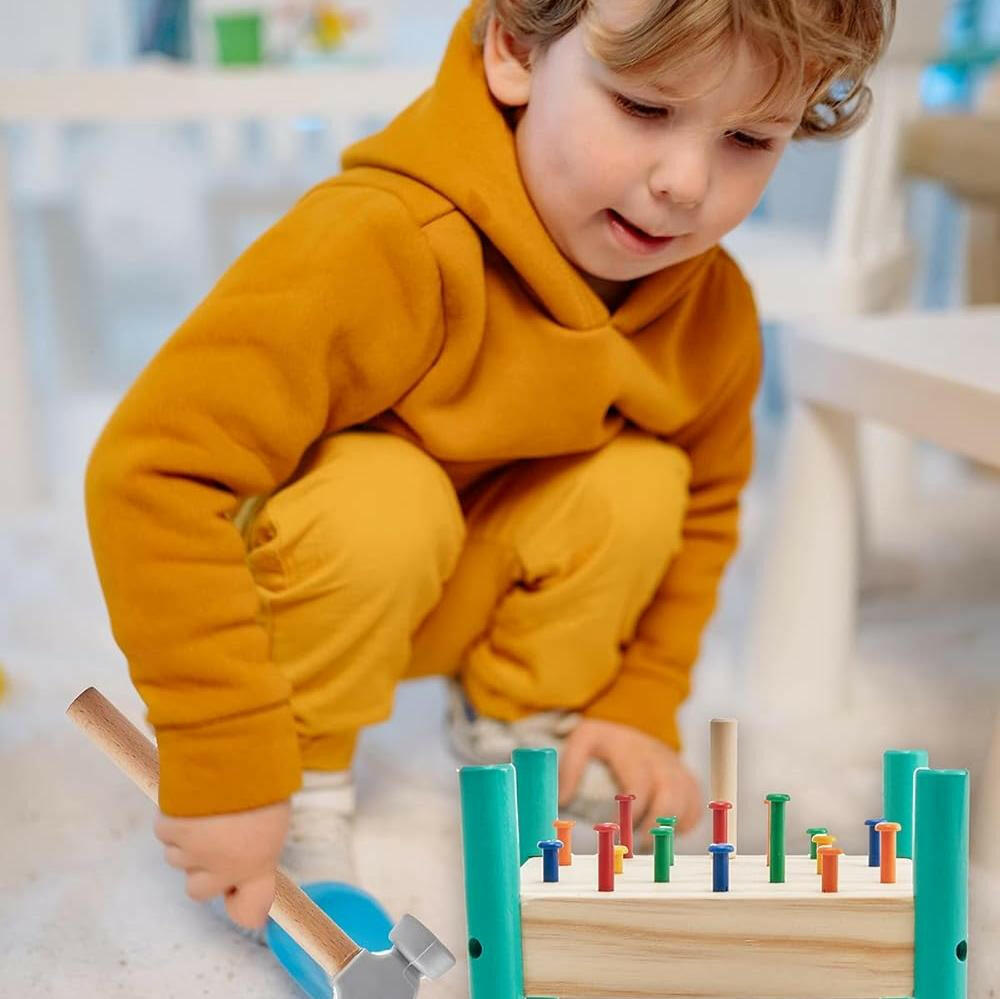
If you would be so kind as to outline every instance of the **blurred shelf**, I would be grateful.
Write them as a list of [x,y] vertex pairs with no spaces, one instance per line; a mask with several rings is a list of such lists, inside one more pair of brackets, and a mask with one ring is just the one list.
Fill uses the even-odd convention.
[[951,50],[941,55],[937,61],[937,65],[949,68],[962,69],[977,69],[992,66],[1000,61],[1000,45],[971,45],[966,47]]
[[0,122],[122,122],[202,120],[214,118],[277,118],[299,116],[362,115],[391,116],[411,102],[433,82],[434,66],[415,68],[361,67],[208,69],[156,64],[123,69],[0,75]]
[[906,130],[903,146],[903,168],[910,176],[937,181],[944,184],[957,196],[988,203],[1000,209],[1000,112],[980,113],[925,115],[911,122]]

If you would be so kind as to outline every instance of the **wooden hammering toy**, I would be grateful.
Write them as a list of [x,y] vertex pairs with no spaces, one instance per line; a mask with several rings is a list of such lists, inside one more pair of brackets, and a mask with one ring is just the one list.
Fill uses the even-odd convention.
[[[633,856],[616,880],[613,865],[615,823],[603,826],[604,855],[574,855],[572,866],[561,870],[558,886],[545,881],[544,860],[525,851],[550,834],[557,805],[557,759],[552,749],[521,749],[512,764],[462,767],[460,771],[469,966],[469,999],[520,999],[553,995],[565,999],[662,999],[665,995],[726,999],[785,996],[934,999],[967,999],[969,772],[918,767],[908,774],[890,751],[883,762],[884,801],[894,801],[893,781],[911,781],[913,858],[898,858],[895,879],[885,884],[864,855],[848,856],[819,827],[810,827],[808,848],[824,844],[823,854],[785,856],[785,794],[771,795],[772,871],[765,870],[762,856],[741,855],[727,842],[710,844],[709,853],[677,854],[671,868],[667,849],[673,829],[656,820],[654,853]],[[889,817],[884,835],[897,838],[901,823]],[[755,810],[751,822],[763,828],[766,816]],[[813,874],[822,856],[822,878]]]
[[[423,978],[436,979],[451,969],[456,959],[440,940],[412,915],[403,915],[388,935],[394,946],[389,951],[374,953],[360,948],[279,868],[277,872],[275,899],[269,914],[329,976],[336,999],[413,999]],[[159,767],[155,746],[94,688],[88,688],[67,708],[67,715],[154,803],[157,799]]]

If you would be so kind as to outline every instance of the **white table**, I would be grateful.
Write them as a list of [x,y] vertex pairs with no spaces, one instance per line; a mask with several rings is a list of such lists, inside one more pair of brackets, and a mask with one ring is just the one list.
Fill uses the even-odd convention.
[[[1000,306],[982,306],[941,313],[900,313],[879,317],[842,317],[802,323],[787,330],[781,347],[793,407],[783,453],[771,542],[766,550],[746,646],[747,683],[751,694],[764,702],[813,711],[843,708],[847,692],[846,670],[852,653],[858,585],[858,548],[859,534],[856,429],[858,419],[872,419],[985,464],[1000,469]],[[1000,841],[994,828],[1000,820],[1000,713],[977,807],[979,860],[1000,877]]]

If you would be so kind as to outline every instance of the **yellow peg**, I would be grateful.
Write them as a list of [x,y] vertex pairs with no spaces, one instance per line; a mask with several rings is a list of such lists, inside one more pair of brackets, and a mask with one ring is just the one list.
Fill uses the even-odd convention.
[[616,844],[614,850],[614,871],[616,875],[623,874],[623,861],[628,852],[628,847],[623,844]]
[[820,847],[827,846],[832,846],[836,841],[837,837],[828,833],[819,833],[812,836],[812,842],[817,845],[817,865],[816,874],[822,874],[823,855],[820,851]]

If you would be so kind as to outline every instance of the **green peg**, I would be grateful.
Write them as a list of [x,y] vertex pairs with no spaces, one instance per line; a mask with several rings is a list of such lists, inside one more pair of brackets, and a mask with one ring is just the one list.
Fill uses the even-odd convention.
[[811,860],[817,860],[817,843],[813,841],[813,836],[819,834],[825,834],[829,832],[828,828],[824,827],[811,827],[806,830],[809,843],[809,856]]
[[915,831],[914,846],[914,998],[919,999],[963,999],[968,994],[967,969],[968,941],[969,773],[961,770],[934,770],[918,768],[914,776]]
[[[656,818],[657,825],[672,828],[670,829],[675,830],[677,820],[677,816],[661,816]],[[674,844],[674,835],[668,839],[669,849],[668,853],[670,867],[674,866],[675,861]]]
[[542,851],[535,845],[540,841],[550,839],[554,820],[558,818],[558,766],[556,750],[551,748],[519,748],[512,751],[511,761],[516,773],[516,800],[519,841],[519,860],[522,865],[527,858],[542,856]]
[[770,812],[770,872],[769,877],[770,883],[785,883],[785,805],[790,799],[790,794],[767,794],[765,801],[769,802]]
[[899,822],[902,828],[897,835],[897,857],[913,859],[914,789],[914,775],[919,769],[928,768],[929,763],[927,750],[899,750],[889,749],[883,755],[883,815],[886,821]]
[[661,824],[651,829],[649,834],[653,837],[654,845],[654,882],[665,883],[670,881],[670,861],[673,851],[674,829],[672,825],[665,825]]

